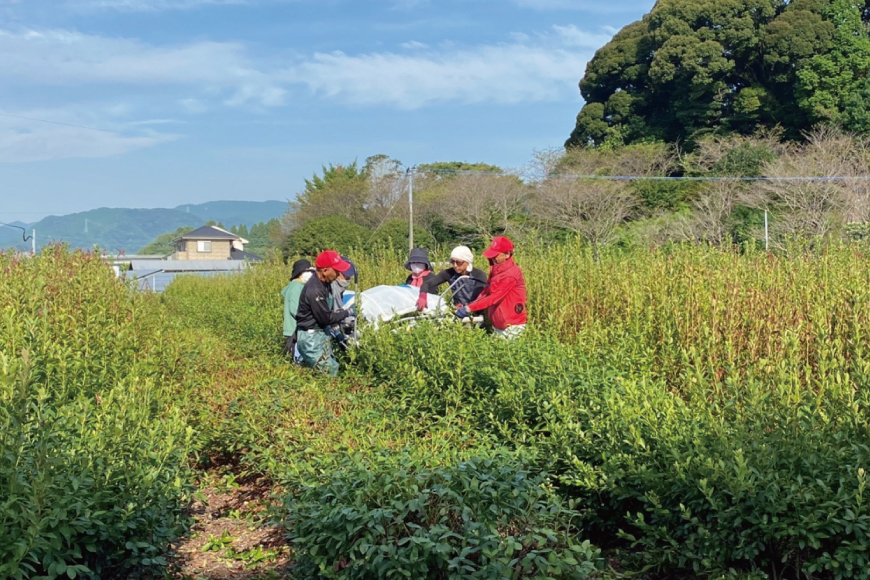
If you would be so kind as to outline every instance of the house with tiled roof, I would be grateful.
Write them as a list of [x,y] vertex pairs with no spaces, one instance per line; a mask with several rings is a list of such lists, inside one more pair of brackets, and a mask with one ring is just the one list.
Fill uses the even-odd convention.
[[170,256],[170,260],[238,260],[261,261],[260,257],[244,251],[244,245],[250,242],[242,237],[216,226],[203,226],[174,240],[175,252]]

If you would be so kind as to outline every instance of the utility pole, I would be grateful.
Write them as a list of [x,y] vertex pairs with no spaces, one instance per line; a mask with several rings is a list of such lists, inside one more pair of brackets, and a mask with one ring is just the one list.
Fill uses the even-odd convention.
[[31,255],[34,256],[36,255],[36,236],[35,229],[32,229],[31,244]]
[[414,248],[414,238],[413,231],[414,227],[413,216],[413,178],[415,167],[411,166],[406,170],[409,180],[408,196],[409,202],[409,251]]
[[765,250],[769,252],[769,243],[768,220],[768,212],[765,208],[764,215],[764,223],[765,245]]

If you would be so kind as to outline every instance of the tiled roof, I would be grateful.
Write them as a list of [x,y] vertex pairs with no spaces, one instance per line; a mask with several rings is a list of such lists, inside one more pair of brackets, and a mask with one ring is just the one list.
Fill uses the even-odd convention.
[[203,226],[176,239],[179,240],[200,239],[213,240],[231,240],[240,239],[240,237],[224,230],[210,226]]

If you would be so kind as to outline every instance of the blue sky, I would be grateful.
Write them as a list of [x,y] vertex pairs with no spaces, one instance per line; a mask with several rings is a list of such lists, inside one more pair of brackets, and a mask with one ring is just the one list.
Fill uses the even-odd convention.
[[530,161],[533,151],[562,145],[582,104],[577,85],[589,58],[619,29],[652,8],[651,0],[0,0],[0,221],[26,221],[99,207],[165,207],[222,199],[244,200],[291,199],[303,186],[303,180],[326,163],[345,163],[382,152],[408,165],[438,161],[482,161],[516,169]]

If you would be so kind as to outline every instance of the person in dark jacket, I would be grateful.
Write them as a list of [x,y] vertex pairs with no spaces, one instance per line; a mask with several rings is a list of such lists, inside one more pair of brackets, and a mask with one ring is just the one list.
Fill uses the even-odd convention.
[[428,258],[428,251],[424,248],[413,248],[410,252],[409,258],[404,265],[405,269],[411,271],[404,284],[417,288],[421,288],[425,280],[433,276],[433,268]]
[[526,290],[523,274],[514,261],[513,254],[514,246],[507,237],[498,236],[493,239],[491,247],[482,253],[489,261],[491,267],[487,286],[476,300],[456,310],[457,318],[464,318],[474,312],[486,310],[494,331],[498,336],[508,339],[516,338],[525,330],[526,318]]
[[342,322],[347,323],[350,312],[344,309],[333,310],[333,297],[331,291],[331,285],[343,272],[347,272],[351,265],[336,252],[328,250],[318,255],[315,261],[315,274],[305,285],[300,296],[297,317],[297,346],[304,365],[326,372],[334,377],[338,372],[338,363],[334,357],[329,330],[331,326]]
[[452,287],[452,297],[455,307],[468,304],[476,300],[486,286],[486,276],[484,272],[473,267],[473,254],[467,246],[458,246],[451,251],[450,261],[451,267],[430,276],[423,281],[417,303],[417,310],[423,310],[428,306],[427,294],[436,294],[441,285],[447,283]]

